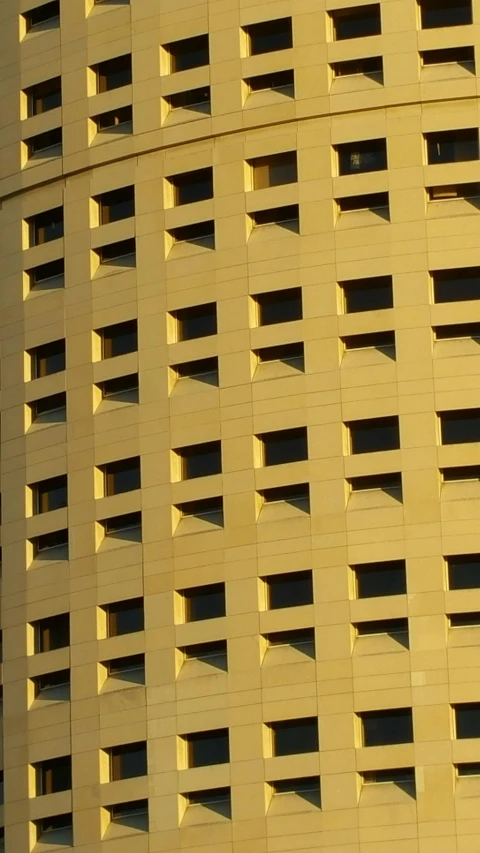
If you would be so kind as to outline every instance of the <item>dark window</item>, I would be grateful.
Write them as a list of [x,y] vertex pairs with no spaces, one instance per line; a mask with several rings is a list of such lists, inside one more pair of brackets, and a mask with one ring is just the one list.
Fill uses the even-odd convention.
[[192,768],[220,764],[224,764],[228,763],[230,759],[229,752],[229,736],[228,729],[220,729],[218,730],[194,733],[183,737],[187,745],[187,753],[188,767]]
[[443,185],[430,187],[426,187],[428,200],[432,202],[439,201],[447,201],[455,199],[462,199],[471,200],[480,196],[480,183],[467,183],[451,185]]
[[450,627],[476,627],[480,626],[480,612],[468,612],[466,613],[461,613],[451,614],[449,618],[450,623]]
[[392,783],[400,785],[405,784],[415,784],[415,768],[395,768],[393,769],[366,771],[362,773],[362,776],[364,784],[375,784]]
[[400,447],[399,422],[397,415],[391,417],[368,419],[350,422],[347,426],[349,430],[352,454],[375,452],[397,449]]
[[223,526],[223,501],[222,497],[212,497],[214,498],[200,499],[191,501],[180,504],[176,507],[182,518],[193,517],[211,521],[219,526]]
[[423,66],[427,67],[432,65],[451,64],[456,63],[467,66],[472,65],[474,71],[475,59],[474,47],[455,47],[453,48],[447,48],[432,50],[428,50],[420,52]]
[[108,750],[110,762],[110,781],[116,781],[147,775],[147,746],[145,742],[137,742],[128,744],[115,746]]
[[132,375],[117,377],[101,383],[100,387],[103,399],[123,399],[129,395],[129,402],[138,402],[138,394],[139,390],[138,381],[138,374],[130,374]]
[[255,190],[283,185],[296,182],[298,178],[297,171],[297,155],[295,150],[287,152],[260,157],[255,158],[249,162],[252,169],[253,179],[253,189]]
[[110,820],[112,823],[135,828],[144,829],[148,829],[148,799],[131,801],[111,805],[107,807],[110,814]]
[[467,589],[480,588],[480,554],[469,554],[465,555],[459,555],[446,557],[448,572],[449,589]]
[[210,248],[214,248],[215,240],[215,231],[214,220],[178,227],[170,230],[169,233],[174,243],[189,243]]
[[309,497],[309,483],[303,483],[286,486],[276,487],[262,490],[259,492],[265,504],[271,504],[283,502],[299,507],[308,512],[310,504]]
[[30,246],[37,246],[63,237],[64,229],[63,208],[60,207],[37,214],[27,220],[29,228],[30,242]]
[[376,193],[359,195],[344,197],[337,199],[338,208],[341,213],[346,212],[352,212],[366,210],[374,211],[380,209],[389,209],[389,195],[387,191],[382,193]]
[[37,841],[43,841],[46,843],[64,846],[72,846],[73,842],[71,835],[73,830],[72,815],[71,813],[42,818],[35,822]]
[[30,404],[31,411],[32,423],[50,422],[54,423],[61,422],[66,420],[66,395],[64,391],[63,393],[48,396],[40,399]]
[[472,11],[471,0],[419,0],[419,4],[421,12],[421,23],[422,29],[467,25],[472,23]]
[[466,703],[454,706],[456,735],[456,739],[473,738],[480,738],[480,703]]
[[440,419],[442,444],[451,444],[476,442],[480,441],[480,409],[466,409],[466,410],[443,412],[439,414]]
[[62,152],[62,128],[57,128],[24,140],[27,147],[27,156],[30,159],[38,155],[60,156]]
[[198,67],[204,66],[209,64],[209,38],[208,34],[201,35],[181,40],[168,44],[165,48],[170,57],[170,72],[175,73]]
[[332,63],[331,68],[335,78],[345,77],[358,75],[362,75],[376,79],[383,78],[383,62],[382,57],[369,57],[350,60]]
[[221,451],[221,441],[214,441],[180,448],[176,452],[181,460],[181,475],[184,480],[221,473],[222,468]]
[[371,4],[354,7],[334,10],[330,12],[333,23],[334,40],[344,40],[381,34],[381,23],[380,4]]
[[136,262],[136,242],[135,238],[131,238],[125,240],[112,243],[96,249],[100,265],[109,265],[134,266]]
[[110,496],[134,490],[139,489],[141,485],[140,457],[134,457],[129,459],[114,461],[103,466],[105,495]]
[[316,717],[269,723],[272,734],[272,746],[273,756],[280,756],[304,753],[315,752],[319,750],[318,725],[318,720]]
[[457,765],[457,776],[465,776],[480,775],[480,763],[475,763],[463,763]]
[[185,605],[185,622],[191,622],[222,617],[226,615],[225,594],[225,583],[215,583],[183,590],[181,594],[183,597]]
[[345,336],[342,340],[346,350],[365,349],[388,349],[395,350],[395,331],[387,331],[385,332],[378,332],[367,334],[353,335]]
[[433,283],[434,287],[434,297],[435,303],[440,303],[462,301],[468,301],[480,299],[480,267],[468,267],[466,268],[447,270],[439,270],[432,272]]
[[204,200],[213,198],[213,170],[211,166],[206,168],[188,172],[169,177],[167,181],[172,185],[174,193],[174,202],[175,206],[193,203]]
[[226,817],[231,817],[231,799],[230,788],[219,788],[192,792],[185,795],[189,806],[202,806],[211,810],[222,814]]
[[471,129],[458,129],[425,134],[427,146],[427,158],[429,164],[448,163],[453,162],[474,160],[479,158],[479,149],[478,128]]
[[344,294],[345,304],[345,313],[353,313],[374,310],[381,310],[393,307],[393,297],[392,276],[380,276],[379,277],[367,278],[344,281],[340,283],[342,289]]
[[285,71],[275,71],[264,74],[251,77],[245,80],[248,89],[251,94],[258,92],[270,90],[287,94],[292,98],[294,94],[294,70],[287,70]]
[[33,552],[34,558],[53,559],[68,559],[68,530],[64,529],[41,535],[32,540]]
[[307,427],[301,427],[293,429],[276,431],[259,436],[263,446],[263,465],[268,466],[282,464],[304,460],[308,459],[308,452]]
[[48,512],[67,506],[67,475],[62,475],[57,477],[48,479],[37,483],[31,487],[33,494],[33,514],[39,514]]
[[63,757],[47,760],[35,765],[36,787],[36,796],[52,794],[71,789],[71,756],[63,756]]
[[336,146],[338,159],[339,175],[346,175],[383,170],[387,169],[387,156],[386,139],[376,139],[365,141],[341,144]]
[[303,652],[311,657],[315,658],[315,632],[313,628],[305,628],[307,629],[292,630],[275,632],[264,635],[269,648],[291,647]]
[[113,637],[136,632],[143,631],[144,627],[144,607],[142,597],[135,599],[130,599],[106,605],[105,609],[107,616],[107,631],[108,637]]
[[286,794],[294,795],[298,796],[311,803],[320,806],[320,779],[317,775],[316,777],[306,777],[280,780],[270,783],[271,789],[274,796]]
[[60,0],[51,0],[51,1],[35,7],[24,14],[27,33],[35,28],[42,29],[47,23],[51,26],[55,26],[60,16]]
[[247,35],[248,41],[248,51],[249,55],[256,55],[291,48],[293,43],[292,28],[292,22],[291,18],[283,18],[249,25],[244,27],[244,31]]
[[43,674],[32,679],[34,687],[34,692],[35,698],[40,696],[47,699],[50,698],[69,698],[70,680],[70,670],[67,669]]
[[304,371],[304,346],[302,342],[289,344],[262,348],[254,351],[260,365],[274,362],[281,362],[291,365],[299,370]]
[[253,212],[250,214],[252,221],[254,227],[277,224],[290,223],[296,223],[295,228],[298,228],[299,220],[299,205],[289,205],[276,208],[270,208]]
[[200,305],[192,306],[173,311],[172,315],[176,321],[177,331],[177,340],[182,341],[194,339],[217,334],[217,310],[216,303],[208,303]]
[[181,649],[185,657],[185,660],[197,660],[206,662],[225,670],[227,669],[227,640],[212,641],[214,642],[192,644]]
[[262,326],[267,325],[292,321],[302,319],[302,289],[300,287],[257,294],[253,297],[258,307],[258,325]]
[[135,216],[135,201],[134,186],[128,186],[99,195],[95,199],[99,206],[99,216],[101,225],[107,224]]
[[218,357],[211,357],[177,364],[173,367],[178,379],[188,378],[200,381],[212,385],[218,386],[219,380]]
[[131,84],[132,80],[132,68],[131,55],[128,54],[110,59],[100,63],[94,67],[97,77],[97,92],[101,93]]
[[62,100],[61,77],[56,77],[39,83],[32,86],[25,90],[27,101],[28,116],[34,116],[43,113],[61,106]]
[[195,89],[192,89],[182,92],[175,93],[165,97],[165,99],[168,105],[171,110],[182,109],[192,109],[207,113],[210,109],[210,102],[211,98],[209,85]]
[[119,130],[125,133],[132,132],[133,114],[132,106],[126,106],[106,112],[93,117],[92,121],[96,124],[97,132]]
[[378,490],[382,490],[386,492],[397,492],[402,490],[402,484],[401,473],[385,473],[387,474],[370,475],[351,478],[349,481],[352,492]]
[[133,512],[104,519],[101,523],[104,529],[104,534],[106,537],[121,538],[132,538],[133,541],[138,541],[138,537],[141,536],[141,531],[142,523],[141,512]]
[[267,603],[270,610],[281,608],[290,607],[301,606],[313,603],[313,582],[312,573],[309,569],[305,571],[291,572],[283,574],[269,576],[264,579],[267,587]]
[[449,468],[439,469],[442,476],[443,482],[462,482],[480,480],[480,466],[457,466]]
[[100,332],[102,339],[102,355],[104,359],[111,358],[137,351],[137,320],[131,320],[125,322],[116,324],[106,327]]
[[70,622],[69,613],[65,613],[41,619],[33,623],[35,646],[35,653],[42,653],[66,647],[70,644]]
[[37,289],[64,285],[64,259],[62,258],[57,260],[46,263],[30,269],[27,273],[29,280],[30,289]]
[[32,379],[43,377],[65,370],[65,340],[63,339],[42,345],[30,351],[31,357],[31,371]]
[[480,338],[480,323],[466,323],[462,324],[458,324],[433,327],[434,334],[436,340],[448,340],[466,338]]
[[122,676],[126,676],[132,673],[144,671],[145,665],[145,659],[144,654],[133,655],[115,658],[105,663],[109,677],[114,677],[121,678]]
[[357,598],[368,598],[405,594],[407,590],[406,583],[406,569],[404,560],[391,560],[379,562],[359,564],[352,567],[355,573]]
[[357,623],[355,627],[358,636],[369,636],[383,634],[388,634],[394,636],[400,634],[408,636],[408,618],[401,618],[399,619],[371,620]]
[[363,742],[365,747],[405,743],[413,742],[413,725],[411,708],[370,711],[359,714],[362,723],[363,735]]

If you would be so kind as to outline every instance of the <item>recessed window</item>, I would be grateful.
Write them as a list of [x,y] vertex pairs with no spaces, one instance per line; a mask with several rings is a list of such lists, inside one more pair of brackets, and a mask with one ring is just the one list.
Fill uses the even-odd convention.
[[408,618],[395,619],[373,620],[359,622],[355,625],[357,636],[389,635],[394,637],[397,635],[403,635],[408,638]]
[[259,326],[262,326],[293,321],[301,319],[303,315],[302,308],[302,289],[299,287],[257,294],[252,297],[256,303],[257,309],[257,321]]
[[207,33],[201,35],[176,41],[165,46],[165,49],[169,56],[170,62],[170,73],[175,73],[188,70],[194,68],[205,66],[209,64],[209,37]]
[[318,719],[315,717],[276,722],[268,724],[272,735],[272,752],[273,756],[281,756],[313,752],[317,752],[319,748],[318,725]]
[[120,680],[133,680],[138,683],[144,683],[145,659],[144,654],[137,654],[122,657],[118,657],[104,662],[109,678],[116,678]]
[[337,203],[340,214],[341,213],[370,210],[369,211],[385,210],[388,211],[389,207],[389,196],[388,192],[367,194],[337,198]]
[[427,197],[430,202],[443,201],[449,201],[457,199],[463,199],[470,200],[480,197],[480,182],[459,184],[434,186],[426,188],[427,193]]
[[69,699],[70,695],[70,670],[66,669],[43,674],[35,677],[32,679],[34,691],[34,697],[38,699],[54,701],[64,701]]
[[101,194],[94,199],[98,205],[99,209],[99,221],[101,225],[107,224],[135,216],[135,201],[134,186],[129,186]]
[[96,126],[97,133],[106,132],[115,132],[132,133],[133,127],[133,110],[131,105],[123,107],[102,113],[92,118]]
[[60,156],[62,153],[62,128],[57,128],[24,140],[27,148],[27,155],[28,159],[52,156]]
[[333,23],[333,29],[334,41],[366,37],[381,34],[381,23],[380,4],[369,4],[362,6],[333,10],[329,13]]
[[463,613],[450,614],[449,619],[450,628],[461,627],[476,627],[480,626],[480,612],[467,612]]
[[106,538],[119,539],[126,539],[132,541],[140,541],[142,532],[142,516],[141,512],[134,512],[106,518],[98,523],[103,527],[103,533]]
[[366,349],[391,350],[395,352],[395,331],[388,331],[386,332],[378,332],[366,334],[344,336],[342,340],[346,351],[353,350]]
[[471,67],[471,70],[474,71],[475,65],[475,56],[474,47],[459,47],[420,51],[422,65],[426,67],[438,65],[458,64],[467,67]]
[[107,619],[107,636],[111,637],[134,633],[144,630],[144,606],[142,598],[135,598],[112,603],[104,606]]
[[102,395],[102,399],[107,400],[114,400],[134,403],[138,403],[139,397],[139,393],[138,374],[129,374],[131,375],[118,377],[99,383],[99,388]]
[[136,241],[134,237],[129,239],[108,244],[95,250],[99,261],[99,265],[107,266],[111,265],[116,266],[133,267],[136,262]]
[[461,763],[456,766],[457,774],[459,777],[466,776],[475,776],[480,775],[480,763],[470,762],[472,763]]
[[147,746],[145,742],[137,742],[112,747],[105,751],[109,754],[110,772],[110,781],[117,781],[147,775]]
[[304,354],[304,346],[302,342],[286,344],[270,347],[266,347],[254,350],[254,354],[257,358],[259,365],[267,364],[277,362],[282,362],[286,365],[290,365],[300,371],[304,371],[305,367]]
[[383,170],[387,169],[387,154],[386,139],[375,139],[351,143],[346,143],[335,146],[338,159],[338,169],[340,175],[348,175]]
[[330,67],[334,78],[341,78],[362,75],[366,77],[370,77],[378,82],[383,81],[383,62],[382,57],[368,57],[331,63]]
[[148,831],[148,799],[138,800],[119,803],[107,806],[106,808],[109,814],[110,822],[112,824],[138,830]]
[[448,571],[448,583],[449,589],[469,589],[480,588],[480,554],[469,554],[465,555],[458,555],[445,557]]
[[185,622],[193,622],[222,617],[226,616],[225,585],[223,582],[186,589],[180,592],[184,602],[184,608]]
[[41,842],[46,845],[73,846],[73,822],[72,813],[67,814],[55,815],[51,817],[46,817],[34,822],[36,837],[36,842]]
[[370,475],[350,478],[349,483],[352,492],[360,492],[376,490],[380,490],[389,493],[401,493],[402,487],[402,482],[401,473],[384,473],[386,474]]
[[62,258],[57,260],[46,263],[30,269],[27,272],[29,283],[29,290],[39,289],[38,290],[64,286],[64,259]]
[[340,282],[344,298],[345,313],[354,313],[375,310],[383,310],[393,307],[393,282],[391,276],[379,276],[377,277],[357,279]]
[[224,523],[223,516],[223,501],[222,497],[212,497],[214,498],[199,499],[186,502],[177,505],[176,509],[179,514],[181,519],[191,518],[195,518],[200,520],[207,521],[222,528]]
[[210,385],[219,386],[219,377],[218,356],[208,358],[185,362],[172,366],[174,373],[178,379],[192,379]]
[[39,559],[45,560],[64,559],[68,559],[68,529],[63,529],[35,537],[31,541],[33,552],[33,557]]
[[443,340],[455,340],[472,338],[473,339],[480,338],[480,323],[464,323],[462,324],[446,325],[433,327],[434,336],[436,341]]
[[42,653],[69,646],[70,642],[70,618],[69,613],[65,613],[45,618],[32,623],[34,634],[35,654]]
[[31,368],[31,378],[34,379],[43,377],[66,370],[65,369],[65,339],[55,341],[45,344],[30,350]]
[[440,303],[462,301],[468,301],[480,299],[480,267],[468,267],[464,268],[447,270],[438,270],[431,273],[433,282],[434,294],[434,299],[435,303]]
[[291,648],[299,651],[312,658],[315,658],[315,632],[313,628],[305,628],[307,629],[290,630],[286,631],[274,632],[264,635],[268,649]]
[[230,788],[217,788],[199,791],[195,791],[184,795],[187,802],[188,808],[199,807],[203,807],[223,816],[231,819],[231,797]]
[[381,769],[362,772],[362,779],[364,784],[381,784],[392,783],[400,786],[407,785],[415,785],[415,768],[394,768],[392,769]]
[[58,423],[66,421],[66,393],[63,392],[58,394],[52,395],[38,399],[30,404],[31,419],[33,423]]
[[125,322],[116,324],[106,327],[97,333],[101,335],[102,343],[102,359],[112,358],[129,353],[137,351],[138,342],[137,339],[137,320],[131,320]]
[[440,469],[443,482],[457,482],[480,481],[480,466],[457,466]]
[[205,304],[191,306],[173,311],[171,313],[176,325],[176,337],[178,341],[185,341],[217,334],[217,308],[216,303],[207,303]]
[[168,232],[174,244],[175,243],[187,243],[206,248],[215,248],[215,228],[214,221],[213,220],[179,227],[172,229]]
[[291,48],[293,44],[292,25],[292,18],[283,18],[249,25],[243,28],[247,36],[248,50],[249,55],[257,55]]
[[229,736],[228,729],[223,729],[194,733],[182,736],[187,746],[187,763],[189,768],[200,767],[228,763],[230,759],[229,750]]
[[132,80],[132,67],[131,54],[113,58],[100,63],[93,68],[96,74],[97,88],[97,93],[102,93],[131,84]]
[[442,444],[453,444],[477,442],[480,441],[480,409],[466,409],[466,410],[443,412],[439,414],[441,430],[441,438]]
[[173,200],[175,206],[179,206],[213,198],[213,170],[211,166],[206,168],[171,176],[167,179],[173,190]]
[[294,70],[287,70],[285,71],[275,71],[260,75],[257,75],[246,79],[245,84],[250,94],[266,91],[271,91],[285,94],[290,97],[294,96]]
[[302,778],[284,779],[270,783],[273,796],[290,795],[296,795],[319,806],[320,788],[320,781],[319,777],[300,777]]
[[222,468],[221,451],[221,441],[213,441],[180,448],[175,451],[180,460],[181,466],[181,478],[184,480],[192,479],[221,473]]
[[248,162],[252,171],[252,177],[253,189],[255,190],[278,186],[296,182],[298,180],[297,167],[297,155],[296,151],[290,151],[254,158]]
[[418,0],[421,16],[421,29],[450,27],[467,25],[472,23],[472,9],[471,0]]
[[455,734],[457,739],[476,738],[480,738],[480,703],[465,703],[454,706],[455,722]]
[[350,422],[347,426],[350,438],[350,453],[355,454],[377,452],[392,450],[400,448],[399,420],[397,415],[391,417],[368,419]]
[[27,223],[29,231],[29,243],[30,247],[42,245],[46,243],[63,237],[64,231],[63,207],[57,207],[57,208],[40,213],[27,219]]
[[311,570],[304,571],[292,572],[277,575],[267,576],[264,580],[266,586],[267,596],[267,606],[270,610],[289,607],[304,606],[309,604],[313,604],[314,599],[313,594],[313,580]]
[[253,228],[268,225],[282,225],[292,230],[298,231],[299,227],[299,205],[289,205],[275,208],[269,208],[265,210],[261,210],[250,213]]
[[71,756],[68,755],[43,761],[34,765],[35,773],[35,795],[38,796],[53,794],[71,789],[72,772],[71,771]]
[[67,475],[62,475],[57,477],[44,480],[35,484],[30,487],[33,494],[33,514],[39,514],[57,510],[67,506]]
[[294,428],[296,429],[283,430],[262,434],[259,438],[262,446],[263,460],[263,465],[268,466],[282,464],[304,460],[308,459],[308,450],[307,427]]
[[306,512],[310,512],[310,506],[309,483],[303,483],[260,490],[259,494],[264,505],[269,505],[285,503],[297,508],[301,509]]
[[179,109],[187,109],[204,113],[209,113],[210,109],[211,95],[209,86],[204,86],[198,88],[172,94],[165,97],[165,100],[170,110],[173,111]]
[[358,715],[362,723],[363,739],[363,745],[369,747],[413,742],[413,724],[411,708],[394,709],[363,712]]
[[183,647],[180,651],[182,652],[186,661],[202,661],[223,670],[227,670],[227,640],[220,640],[206,643],[198,643]]
[[111,496],[139,489],[141,485],[140,457],[133,457],[128,459],[115,461],[100,467],[104,476],[104,492],[105,496]]
[[61,77],[56,77],[36,84],[26,89],[25,94],[27,101],[27,111],[29,117],[44,113],[62,105],[62,98]]
[[27,33],[33,30],[39,31],[59,25],[60,11],[60,0],[51,0],[51,2],[44,3],[35,7],[24,13],[25,26]]
[[355,574],[356,588],[356,597],[360,599],[405,594],[407,590],[406,581],[406,569],[404,560],[392,560],[379,562],[359,564],[352,567]]
[[444,131],[425,134],[425,138],[427,147],[427,162],[430,164],[447,163],[474,160],[478,159],[479,153],[479,136],[477,128],[469,129],[457,129],[449,131]]

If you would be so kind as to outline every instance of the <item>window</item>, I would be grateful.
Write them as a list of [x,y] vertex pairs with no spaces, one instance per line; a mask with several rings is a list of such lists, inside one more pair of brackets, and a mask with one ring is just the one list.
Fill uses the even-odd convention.
[[189,808],[192,807],[201,806],[229,818],[231,817],[231,797],[230,788],[219,788],[192,792],[184,795],[186,799]]
[[29,238],[30,246],[38,246],[63,237],[64,231],[63,208],[58,206],[57,208],[37,214],[27,220],[29,231]]
[[284,503],[289,504],[306,512],[310,512],[309,483],[303,483],[286,486],[277,487],[261,490],[259,493],[265,505]]
[[379,784],[392,783],[400,786],[409,785],[415,786],[415,768],[395,768],[393,769],[382,769],[362,772],[362,779],[364,784]]
[[200,767],[228,763],[230,759],[229,750],[229,733],[227,728],[211,731],[199,732],[183,736],[187,749],[187,762],[189,768]]
[[174,244],[175,243],[187,243],[208,248],[215,248],[215,231],[214,220],[179,227],[172,229],[168,232]]
[[34,697],[53,701],[58,700],[68,700],[70,697],[70,669],[51,672],[40,675],[33,678]]
[[69,613],[64,613],[53,616],[44,618],[32,623],[34,633],[35,649],[35,653],[42,653],[69,646],[70,642],[70,624]]
[[70,790],[72,777],[71,770],[71,756],[64,756],[62,757],[46,760],[34,765],[35,773],[35,795],[39,796],[57,793],[63,791]]
[[413,725],[411,708],[383,710],[363,712],[358,715],[362,723],[363,737],[363,745],[367,747],[405,743],[413,742]]
[[389,349],[395,351],[395,331],[389,331],[385,332],[378,332],[366,334],[344,336],[342,339],[345,350],[370,349],[376,349],[380,350]]
[[457,26],[472,24],[472,11],[471,0],[418,0],[421,14],[421,29],[438,28]]
[[382,193],[378,193],[359,195],[340,198],[336,200],[338,207],[340,213],[360,211],[368,210],[373,211],[381,209],[389,210],[389,195],[387,191]]
[[100,63],[93,68],[96,74],[97,86],[97,93],[102,93],[131,84],[132,80],[132,68],[131,55],[126,55],[113,58]]
[[130,374],[130,375],[118,377],[100,383],[99,387],[102,395],[102,399],[108,399],[131,402],[138,402],[139,396],[138,374]]
[[214,497],[210,498],[194,500],[177,505],[176,509],[179,514],[181,519],[190,518],[195,518],[210,522],[220,527],[223,527],[223,501],[222,497]]
[[205,86],[176,93],[166,96],[165,100],[170,110],[185,109],[190,109],[205,113],[210,112],[210,103],[211,99],[209,86]]
[[283,18],[265,22],[251,24],[243,28],[247,36],[248,48],[248,54],[252,56],[291,48],[293,44],[292,27],[292,22],[291,18]]
[[60,476],[44,480],[35,484],[30,487],[33,494],[33,514],[39,514],[56,510],[67,506],[67,475]]
[[227,670],[227,640],[220,640],[206,643],[199,643],[186,646],[180,650],[183,654],[186,662],[194,660],[201,661],[208,663],[220,669]]
[[282,362],[287,365],[290,365],[303,372],[305,368],[304,355],[304,346],[302,342],[280,345],[278,346],[266,347],[254,350],[254,354],[257,358],[259,365],[277,362]]
[[133,111],[132,106],[126,106],[106,112],[100,114],[92,118],[92,120],[96,126],[97,133],[104,132],[115,132],[132,133],[133,129]]
[[128,459],[115,461],[102,466],[104,478],[104,492],[105,496],[110,496],[139,489],[141,486],[141,480],[140,457],[134,457]]
[[356,477],[350,479],[349,481],[352,492],[356,492],[376,490],[381,490],[388,493],[395,492],[401,492],[402,484],[401,473],[385,473],[387,474],[372,475]]
[[43,156],[58,156],[62,154],[62,128],[57,128],[24,140],[27,147],[27,155],[28,159],[34,158],[38,155]]
[[101,225],[107,224],[135,216],[135,198],[133,185],[115,190],[101,194],[95,198],[99,208],[99,220]]
[[270,723],[269,727],[271,731],[272,739],[272,753],[274,757],[296,754],[313,752],[317,752],[319,748],[318,727],[318,718],[304,718],[292,720]]
[[60,14],[60,0],[51,0],[51,1],[35,7],[24,14],[25,26],[27,33],[33,30],[42,30],[47,27],[51,27],[58,26]]
[[268,225],[285,225],[289,223],[292,226],[290,230],[294,230],[298,231],[299,225],[299,205],[289,205],[281,207],[271,208],[264,210],[260,210],[250,213],[253,228]]
[[480,588],[480,554],[469,554],[465,555],[458,555],[445,557],[446,561],[448,574],[448,585],[449,589],[461,589]]
[[30,351],[31,367],[31,378],[34,379],[47,376],[65,370],[65,340],[63,339],[42,345]]
[[456,47],[422,51],[420,54],[423,66],[425,67],[437,65],[452,64],[457,64],[465,66],[471,66],[474,71],[475,63],[475,59],[474,48],[470,46],[468,47]]
[[56,77],[36,84],[25,90],[25,94],[27,102],[27,112],[29,117],[44,113],[61,106],[62,100],[61,77]]
[[64,259],[62,258],[57,260],[40,265],[27,271],[27,275],[29,280],[29,290],[59,287],[64,287]]
[[103,528],[104,536],[108,538],[119,539],[126,539],[132,541],[140,541],[142,529],[142,523],[141,512],[134,512],[112,517],[105,519],[99,523]]
[[340,286],[343,292],[344,300],[345,313],[355,313],[365,311],[389,309],[393,307],[393,285],[392,276],[383,276],[358,279],[340,282]]
[[462,199],[471,200],[480,196],[480,183],[466,183],[460,184],[435,186],[426,188],[428,200],[431,202],[440,201],[449,201],[455,199]]
[[456,739],[472,738],[476,738],[480,737],[480,703],[467,703],[454,706]]
[[397,635],[404,635],[408,638],[408,618],[400,618],[398,619],[370,620],[356,623],[355,627],[357,636],[370,636],[387,634],[394,637]]
[[226,615],[225,592],[225,585],[224,582],[186,589],[180,593],[184,602],[185,622],[191,622],[222,617]]
[[106,807],[112,824],[148,831],[148,799],[131,801],[110,805]]
[[334,78],[339,78],[362,75],[381,81],[383,81],[383,62],[382,57],[368,57],[354,60],[350,60],[332,63],[330,67]]
[[387,561],[359,564],[352,567],[355,574],[356,588],[356,597],[360,599],[405,594],[407,590],[406,583],[406,568],[404,560],[391,560]]
[[305,628],[307,629],[291,630],[270,633],[264,636],[267,643],[267,648],[270,649],[285,647],[290,647],[302,652],[310,657],[315,658],[315,632],[313,628]]
[[378,3],[330,11],[331,20],[332,18],[334,41],[364,37],[381,34],[381,22],[380,5]]
[[457,466],[440,469],[443,482],[457,482],[480,481],[480,466]]
[[265,91],[272,91],[284,94],[294,98],[294,70],[287,70],[285,71],[275,71],[264,74],[251,77],[245,80],[246,86],[250,94]]
[[217,308],[216,303],[205,303],[207,304],[197,305],[179,309],[171,312],[176,324],[176,337],[178,341],[190,340],[203,337],[217,334]]
[[302,308],[302,289],[300,287],[257,294],[253,297],[257,306],[257,321],[259,326],[288,322],[301,319],[303,315]]
[[110,781],[116,781],[147,775],[147,747],[146,742],[137,742],[128,744],[115,746],[107,750],[110,762]]
[[439,414],[441,430],[441,436],[442,444],[451,444],[476,442],[480,441],[480,409],[466,409],[466,410],[443,412]]
[[461,613],[451,614],[449,617],[449,623],[451,628],[460,627],[476,627],[480,626],[480,612],[467,612],[465,613]]
[[32,423],[56,423],[66,421],[66,392],[48,396],[37,400],[31,403],[30,407]]
[[213,170],[211,166],[206,168],[171,176],[167,179],[173,190],[173,200],[175,206],[179,206],[213,198]]
[[462,301],[467,301],[480,299],[480,267],[468,267],[466,268],[446,270],[438,270],[431,273],[433,282],[434,294],[434,299],[435,303],[440,303]]
[[276,575],[269,576],[264,579],[266,585],[267,597],[267,605],[270,610],[282,608],[308,605],[314,603],[313,590],[313,580],[311,570],[304,571],[292,572]]
[[472,338],[480,338],[480,323],[466,323],[462,324],[446,325],[433,327],[434,336],[436,341],[443,340],[448,340]]
[[263,434],[259,437],[263,451],[263,465],[268,466],[289,463],[308,459],[308,452],[307,427],[294,428],[296,429],[282,430]]
[[447,163],[453,162],[475,160],[479,158],[479,141],[477,128],[470,129],[459,129],[425,134],[425,138],[427,147],[427,162],[430,164]]
[[175,451],[179,458],[181,463],[181,478],[184,480],[213,475],[221,472],[222,468],[221,453],[221,441],[213,441],[180,448]]
[[112,358],[129,353],[137,351],[137,320],[131,320],[106,327],[99,332],[102,339],[102,355],[103,359]]
[[248,162],[252,171],[253,185],[254,190],[283,185],[296,182],[298,178],[297,171],[297,155],[296,151],[290,151],[254,158]]
[[108,244],[95,250],[98,258],[99,264],[106,266],[110,265],[130,266],[134,266],[136,262],[136,242],[135,238],[128,239]]
[[33,557],[44,560],[63,559],[68,559],[68,530],[64,529],[38,536],[31,540],[33,551]]
[[350,422],[347,426],[350,437],[350,453],[355,454],[377,452],[392,450],[400,448],[399,421],[398,416],[391,417],[368,419]]
[[170,73],[176,73],[198,67],[204,66],[209,64],[209,38],[208,34],[205,34],[181,40],[168,44],[165,48],[170,58]]
[[73,830],[72,813],[43,818],[34,822],[36,831],[36,841],[50,845],[69,846],[73,846]]
[[315,805],[320,806],[320,780],[318,776],[316,777],[307,777],[288,779],[284,779],[276,781],[270,783],[272,794],[275,797],[283,795],[295,795]]
[[338,167],[339,175],[346,175],[383,170],[387,169],[387,156],[386,139],[375,139],[371,140],[336,145],[336,151],[338,159]]
[[[134,680],[138,683],[144,683],[145,671],[145,659],[144,654],[138,654],[127,656],[114,658],[104,663],[109,678],[116,678],[126,680]],[[133,678],[136,674],[139,680]]]
[[206,383],[206,384],[218,386],[219,380],[218,357],[213,357],[180,363],[171,367],[178,379],[191,379]]
[[456,765],[457,773],[458,777],[465,776],[480,775],[480,763],[475,763],[464,763]]
[[107,618],[107,637],[119,636],[144,630],[144,606],[142,598],[137,598],[111,603],[105,606],[105,610]]

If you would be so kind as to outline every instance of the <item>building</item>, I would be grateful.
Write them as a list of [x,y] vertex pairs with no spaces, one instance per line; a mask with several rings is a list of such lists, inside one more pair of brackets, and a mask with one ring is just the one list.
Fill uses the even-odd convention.
[[1,78],[1,361],[3,732],[3,853],[49,853],[69,847],[87,853],[380,853],[477,853],[480,797],[480,240],[479,90],[480,0],[272,0],[260,4],[242,0],[1,0],[0,15]]

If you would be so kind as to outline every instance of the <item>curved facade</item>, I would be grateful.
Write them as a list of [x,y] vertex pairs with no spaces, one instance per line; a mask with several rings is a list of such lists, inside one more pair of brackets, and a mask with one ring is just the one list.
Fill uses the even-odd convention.
[[310,851],[421,853],[473,853],[477,849],[480,784],[480,478],[480,243],[479,103],[475,59],[480,23],[480,0],[270,0],[122,0],[3,0],[1,5],[2,107],[0,119],[2,576],[4,839],[4,853],[45,853],[71,847],[84,853],[306,853]]

